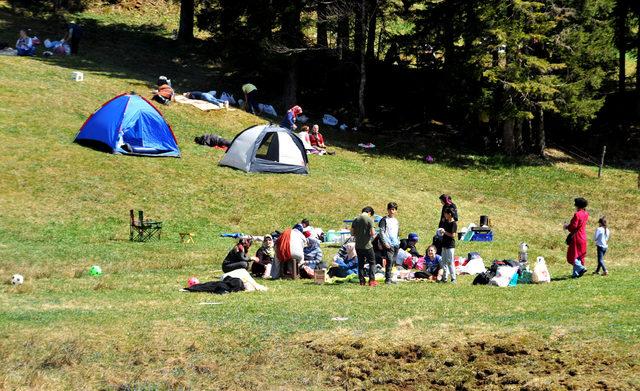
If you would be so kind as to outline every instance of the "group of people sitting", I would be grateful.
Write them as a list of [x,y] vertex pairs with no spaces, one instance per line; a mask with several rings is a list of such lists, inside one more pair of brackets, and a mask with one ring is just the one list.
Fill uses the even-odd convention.
[[[63,55],[77,54],[82,33],[81,27],[73,21],[66,26],[64,37],[57,41],[52,41],[48,39],[44,40],[44,45],[47,51],[43,52],[43,56],[56,54]],[[15,46],[15,55],[20,56],[34,56],[36,53],[36,48],[40,43],[40,39],[35,36],[30,36],[28,28],[19,30],[19,36]]]
[[362,214],[353,220],[350,237],[341,247],[329,266],[324,262],[321,244],[325,236],[322,231],[311,226],[308,219],[304,219],[299,223],[281,233],[277,231],[264,237],[261,246],[252,257],[249,252],[254,241],[250,238],[241,238],[228,253],[222,264],[222,270],[226,273],[238,269],[248,269],[255,277],[270,278],[278,278],[291,272],[293,263],[297,266],[301,278],[314,278],[315,269],[327,269],[328,276],[341,278],[357,274],[361,284],[365,285],[367,274],[371,286],[378,285],[374,278],[377,272],[384,273],[386,283],[393,283],[391,274],[393,268],[415,271],[415,277],[445,282],[450,278],[452,282],[456,282],[456,272],[453,263],[453,257],[457,227],[457,209],[450,196],[443,194],[440,198],[442,204],[441,221],[431,244],[426,248],[425,255],[421,255],[416,248],[420,237],[415,233],[410,233],[405,239],[399,239],[399,224],[396,217],[398,205],[392,202],[387,205],[388,214],[380,219],[377,233],[372,218],[374,211],[369,207],[364,208]]
[[241,238],[228,253],[222,263],[222,272],[227,273],[237,269],[246,269],[251,271],[252,275],[263,278],[277,278],[284,274],[291,273],[290,267],[282,268],[280,260],[288,261],[293,260],[298,268],[300,276],[304,278],[313,278],[315,268],[327,268],[323,263],[323,252],[321,246],[323,240],[321,231],[311,227],[307,219],[303,219],[300,223],[281,233],[277,231],[262,238],[262,244],[257,250],[254,256],[249,255],[253,240],[250,236]]

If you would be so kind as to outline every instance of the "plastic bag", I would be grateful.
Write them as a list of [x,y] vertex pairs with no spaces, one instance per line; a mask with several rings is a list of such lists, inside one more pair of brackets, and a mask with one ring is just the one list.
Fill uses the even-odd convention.
[[532,277],[532,281],[535,283],[547,283],[551,281],[550,273],[549,272],[545,261],[543,257],[539,256],[537,259],[536,264],[533,270]]
[[258,106],[262,112],[273,117],[277,117],[277,113],[272,105],[263,104],[259,104]]
[[517,267],[505,266],[499,266],[496,275],[489,281],[489,285],[499,286],[500,287],[504,287],[509,286],[512,280],[513,275],[517,273],[518,269]]
[[236,105],[237,103],[233,95],[226,92],[222,92],[220,99],[220,100],[227,101],[228,101],[230,105]]
[[333,116],[329,114],[324,114],[322,121],[324,125],[334,126],[338,125],[338,120]]

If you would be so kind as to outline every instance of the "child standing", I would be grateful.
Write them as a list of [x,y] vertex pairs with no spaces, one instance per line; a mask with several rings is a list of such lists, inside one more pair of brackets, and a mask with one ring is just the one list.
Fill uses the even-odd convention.
[[608,275],[608,272],[604,262],[604,256],[608,248],[608,242],[610,235],[610,231],[607,227],[607,222],[606,217],[602,216],[598,221],[599,227],[596,229],[594,238],[597,249],[597,255],[598,265],[593,274],[599,274],[601,268],[603,272],[602,275],[604,276]]
[[442,223],[442,227],[439,229],[442,235],[442,263],[443,275],[442,282],[446,282],[450,274],[451,277],[451,282],[456,284],[456,272],[454,263],[455,241],[455,236],[457,233],[457,224],[454,218],[454,211],[450,208],[445,208],[443,213],[445,221]]
[[390,202],[387,206],[388,215],[382,218],[379,223],[380,232],[379,237],[383,247],[384,256],[387,260],[385,267],[385,284],[392,284],[391,273],[392,268],[396,261],[398,254],[400,242],[399,239],[399,223],[396,217],[398,206],[396,202]]

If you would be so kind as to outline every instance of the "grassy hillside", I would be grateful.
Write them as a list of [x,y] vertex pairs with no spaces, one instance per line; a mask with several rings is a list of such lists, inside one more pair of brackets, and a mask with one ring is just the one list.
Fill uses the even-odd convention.
[[[336,156],[310,157],[311,175],[251,175],[217,166],[222,152],[193,144],[194,136],[214,132],[230,138],[245,127],[265,121],[237,110],[206,113],[179,104],[160,108],[178,137],[182,159],[135,158],[105,154],[71,143],[86,117],[113,95],[130,90],[146,95],[158,74],[168,74],[182,88],[204,85],[233,87],[215,63],[197,62],[208,55],[176,48],[163,28],[143,27],[144,18],[118,19],[95,13],[80,15],[89,31],[78,58],[0,58],[0,276],[5,282],[16,272],[27,277],[24,286],[0,285],[0,389],[338,389],[545,389],[640,388],[638,265],[640,234],[635,228],[640,202],[636,173],[608,168],[598,180],[597,169],[565,161],[535,166],[498,163],[485,157],[459,156],[470,165],[426,164],[413,160],[359,151],[339,133],[328,132],[341,145]],[[306,281],[266,281],[269,292],[212,296],[177,292],[191,275],[207,281],[220,275],[220,264],[233,241],[217,237],[222,232],[265,233],[286,227],[306,217],[322,229],[338,228],[367,204],[382,213],[387,201],[398,201],[401,233],[418,232],[422,251],[437,226],[440,193],[453,193],[464,225],[488,214],[493,222],[496,240],[491,243],[459,243],[457,255],[478,250],[486,260],[516,257],[519,242],[528,242],[532,259],[541,254],[548,260],[554,282],[506,289],[471,286],[472,277],[462,276],[457,286],[415,282],[371,289],[357,286],[316,286]],[[613,233],[607,260],[612,275],[569,279],[562,226],[571,216],[576,195],[590,200],[589,238],[594,232],[598,215],[607,214]],[[128,209],[143,209],[148,217],[164,221],[163,240],[144,244],[128,242]],[[50,34],[58,30],[52,22],[15,16],[5,8],[0,9],[1,39],[12,41],[17,26],[28,24]],[[180,244],[177,232],[195,232],[196,244]],[[96,263],[106,272],[99,278],[89,277],[85,271]],[[85,82],[70,81],[72,70],[85,71]],[[590,239],[588,266],[593,271],[596,250]],[[367,134],[348,138],[369,141]],[[337,316],[349,318],[343,322],[331,320]],[[326,248],[327,259],[337,250]]]

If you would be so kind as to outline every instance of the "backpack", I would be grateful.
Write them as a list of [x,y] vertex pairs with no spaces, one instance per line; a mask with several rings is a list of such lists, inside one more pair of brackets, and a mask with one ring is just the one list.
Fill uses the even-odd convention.
[[478,274],[475,278],[473,282],[473,285],[487,285],[491,279],[496,275],[490,271],[485,271],[485,272]]

